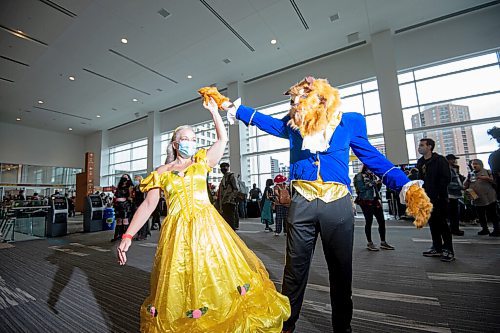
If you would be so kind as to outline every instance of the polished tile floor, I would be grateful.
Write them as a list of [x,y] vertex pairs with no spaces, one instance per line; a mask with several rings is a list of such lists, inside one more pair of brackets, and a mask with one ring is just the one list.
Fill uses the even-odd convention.
[[[407,221],[388,221],[387,241],[396,247],[395,251],[368,252],[365,247],[364,221],[358,220],[355,231],[353,296],[354,312],[352,325],[354,332],[500,332],[500,239],[476,234],[478,227],[472,226],[463,227],[466,236],[454,238],[457,261],[443,264],[439,259],[422,257],[421,252],[431,246],[429,229],[417,230]],[[14,247],[0,247],[0,332],[137,332],[139,325],[138,310],[149,289],[149,274],[158,236],[156,230],[148,240],[134,243],[129,255],[130,261],[126,267],[117,266],[114,256],[114,245],[109,242],[111,235],[109,231],[88,234],[78,233],[61,238],[45,239],[13,243]],[[320,243],[318,242],[311,270],[303,308],[296,333],[331,332],[328,274]],[[241,221],[239,235],[257,254],[265,264],[273,280],[279,289],[284,266],[285,237],[264,232],[263,227],[256,218]],[[374,242],[379,242],[375,223],[373,230]]]

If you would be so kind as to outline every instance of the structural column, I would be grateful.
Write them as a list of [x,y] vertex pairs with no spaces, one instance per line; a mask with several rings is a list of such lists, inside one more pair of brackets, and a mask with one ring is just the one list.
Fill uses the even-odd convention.
[[397,75],[397,70],[393,42],[393,36],[390,30],[385,30],[371,35],[373,56],[378,85],[382,115],[383,131],[387,158],[395,164],[408,164],[408,156],[403,114],[398,82]]
[[[240,139],[239,123],[238,121],[233,125],[229,125],[229,136],[230,166],[231,172],[237,174],[241,174],[241,162]],[[227,97],[232,101],[240,97],[243,98],[242,93],[242,84],[240,81],[228,83],[227,93]]]
[[[100,140],[100,145],[94,152],[95,163],[94,176],[94,184],[101,186],[108,185],[108,180],[106,176],[102,176],[108,174],[109,164],[109,134],[108,130],[103,130],[99,132]],[[99,166],[99,170],[96,170],[98,164]],[[99,177],[99,179],[95,178]]]
[[150,111],[147,115],[148,141],[148,145],[147,172],[150,173],[151,172],[164,163],[164,161],[161,161],[161,145],[160,124],[159,113],[155,111]]

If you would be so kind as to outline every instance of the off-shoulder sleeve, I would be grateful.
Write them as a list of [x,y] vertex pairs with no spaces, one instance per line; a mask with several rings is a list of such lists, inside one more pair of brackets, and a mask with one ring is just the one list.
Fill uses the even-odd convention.
[[207,154],[207,150],[205,149],[200,149],[194,156],[194,162],[199,164],[203,166],[207,171],[208,172],[212,171],[212,168],[208,165]]
[[146,192],[152,189],[157,188],[162,188],[161,180],[161,176],[156,172],[158,171],[152,171],[149,176],[142,180],[140,184],[140,189],[142,192]]

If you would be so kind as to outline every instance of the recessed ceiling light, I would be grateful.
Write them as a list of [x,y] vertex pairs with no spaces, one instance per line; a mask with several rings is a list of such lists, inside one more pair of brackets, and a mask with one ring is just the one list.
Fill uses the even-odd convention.
[[21,121],[21,118],[17,117],[16,120],[17,121]]
[[70,127],[70,128],[67,129],[70,131],[74,130]]
[[163,18],[167,18],[171,15],[166,9],[162,8],[157,12],[157,13],[161,15]]
[[192,76],[191,75],[187,75],[188,80],[189,79],[192,79]]
[[273,45],[277,43],[277,40],[276,39],[272,39],[271,41],[271,45],[272,43]]
[[359,32],[355,32],[347,35],[347,39],[348,43],[350,43],[357,42],[359,39]]
[[41,99],[40,101],[39,99],[38,104],[43,104],[44,103]]
[[123,44],[127,44],[128,42],[129,41],[125,38],[122,38],[121,41]]
[[138,102],[138,99],[134,98],[131,100],[134,102]]
[[72,76],[69,76],[69,80],[73,81],[76,79]]
[[100,115],[96,115],[97,118],[100,118],[102,116]]
[[330,21],[333,22],[337,20],[339,20],[339,13],[336,13],[330,16]]

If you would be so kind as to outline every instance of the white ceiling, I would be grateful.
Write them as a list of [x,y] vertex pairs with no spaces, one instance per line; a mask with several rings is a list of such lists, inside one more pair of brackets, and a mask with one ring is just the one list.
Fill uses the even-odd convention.
[[[348,46],[347,35],[358,31],[360,41],[369,41],[372,33],[387,29],[393,31],[473,7],[490,1],[466,0],[295,0],[141,0],[0,0],[0,121],[56,131],[67,132],[69,127],[73,127],[73,133],[83,135],[122,124],[153,110],[161,110],[197,97],[196,91],[199,87],[216,83],[219,88],[224,88],[230,82],[250,79],[319,55]],[[47,45],[14,36],[9,30],[18,30]],[[295,2],[307,25],[307,30],[293,7]],[[241,41],[218,17],[219,15],[248,45]],[[157,11],[163,8],[172,14],[164,19]],[[341,19],[332,22],[329,17],[337,13]],[[128,44],[120,43],[122,37],[128,38]],[[270,43],[271,38],[278,41],[275,46]],[[67,13],[55,10],[58,5]],[[231,60],[228,65],[222,61],[227,58]],[[68,80],[68,76],[75,76],[75,81]]]

